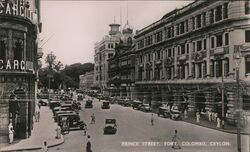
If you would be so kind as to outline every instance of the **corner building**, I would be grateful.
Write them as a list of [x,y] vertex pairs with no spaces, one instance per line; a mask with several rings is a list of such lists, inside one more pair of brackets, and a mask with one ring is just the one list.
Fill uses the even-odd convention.
[[40,30],[39,12],[40,0],[24,1],[23,0],[11,1],[4,0],[0,2],[0,123],[0,140],[2,144],[8,142],[8,127],[9,123],[12,123],[15,131],[14,138],[28,138],[31,134],[33,123],[33,116],[35,108],[35,87],[37,63],[37,36]]
[[109,77],[108,76],[108,62],[107,60],[112,57],[115,53],[115,49],[117,42],[118,44],[121,36],[120,27],[120,25],[114,23],[109,25],[110,27],[109,35],[105,35],[103,39],[95,44],[95,48],[94,46],[95,51],[94,60],[95,60],[94,67],[94,87],[96,87],[100,88],[101,92],[106,95],[110,94],[109,93],[108,84]]
[[207,0],[203,1],[195,1],[180,9],[176,9],[164,15],[161,19],[138,31],[135,36],[136,42],[136,60],[135,69],[137,98],[149,101],[153,107],[162,102],[167,102],[171,105],[177,104],[183,111],[188,108],[188,112],[192,117],[197,112],[203,113],[206,119],[208,119],[207,114],[208,111],[216,112],[220,118],[222,115],[222,89],[224,89],[225,114],[227,122],[235,124],[236,114],[237,91],[235,70],[236,66],[235,52],[240,51],[241,55],[239,67],[241,100],[244,115],[249,115],[249,94],[250,68],[250,6],[248,1],[222,1]]

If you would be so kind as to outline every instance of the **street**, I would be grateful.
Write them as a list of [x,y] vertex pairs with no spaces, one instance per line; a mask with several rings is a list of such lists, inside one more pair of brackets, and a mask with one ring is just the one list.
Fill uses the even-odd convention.
[[[95,152],[147,152],[176,151],[171,148],[171,142],[174,135],[174,129],[178,130],[178,134],[180,138],[181,149],[177,151],[189,152],[193,151],[206,152],[220,152],[224,151],[229,152],[235,152],[237,148],[236,135],[202,127],[181,121],[175,121],[159,117],[154,113],[154,126],[151,125],[151,113],[145,113],[140,111],[134,110],[130,107],[123,107],[119,105],[113,104],[110,109],[101,109],[101,102],[95,100],[93,109],[84,109],[84,102],[82,102],[82,110],[80,113],[82,121],[83,120],[87,123],[88,127],[87,135],[91,135],[92,150]],[[65,152],[76,152],[85,151],[87,136],[84,136],[82,129],[81,131],[72,131],[64,136],[65,140],[65,143],[59,146],[50,148],[49,151],[56,152],[56,151]],[[117,133],[114,135],[103,135],[103,130],[106,118],[113,118],[117,120]],[[242,152],[247,152],[247,143],[248,141],[247,136],[242,136]],[[94,112],[96,119],[95,124],[90,124],[91,116]]]

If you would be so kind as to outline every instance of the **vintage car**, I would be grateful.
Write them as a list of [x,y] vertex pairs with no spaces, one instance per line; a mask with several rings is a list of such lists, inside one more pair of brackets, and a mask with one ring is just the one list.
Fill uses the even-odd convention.
[[102,100],[102,104],[101,108],[104,109],[110,109],[110,102],[106,100]]
[[151,110],[150,106],[148,105],[150,104],[139,104],[141,105],[137,108],[140,110],[146,112],[150,112]]
[[165,118],[170,118],[170,108],[166,106],[161,106],[163,107],[159,107],[158,114],[157,112],[158,116],[161,116]]
[[64,124],[62,124],[66,122],[68,126],[68,129],[71,130],[83,130],[85,125],[87,125],[82,121],[80,121],[80,117],[79,114],[78,114],[74,112],[72,113],[66,113],[58,114],[58,120],[57,122],[62,128]]
[[49,105],[52,110],[54,107],[59,107],[61,105],[59,100],[51,100],[53,101],[49,101]]
[[142,105],[142,102],[138,100],[134,100],[132,104],[132,108],[135,109],[139,110],[140,105]]
[[170,111],[170,119],[177,120],[181,120],[182,119],[181,116],[181,112],[179,110],[178,106],[172,106],[171,110]]
[[130,100],[126,98],[126,99],[123,100],[123,106],[128,107],[132,106],[131,105],[131,100]]
[[93,108],[93,101],[88,99],[85,104],[85,108]]
[[104,134],[115,134],[117,132],[117,128],[116,119],[106,119],[105,121]]
[[69,110],[65,111],[59,110],[60,111],[55,111],[54,117],[54,121],[57,122],[58,121],[58,117],[61,113],[62,114],[75,113],[75,111],[71,111]]
[[37,102],[42,106],[48,106],[48,100],[44,99],[41,99]]

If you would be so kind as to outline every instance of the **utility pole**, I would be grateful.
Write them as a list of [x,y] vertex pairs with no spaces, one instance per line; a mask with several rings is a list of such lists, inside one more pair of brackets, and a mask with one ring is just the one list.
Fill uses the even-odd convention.
[[237,89],[237,107],[236,111],[237,117],[237,144],[238,152],[241,152],[241,135],[240,120],[241,120],[240,113],[240,109],[241,111],[240,106],[240,91],[239,76],[239,66],[237,66],[236,69],[236,73]]

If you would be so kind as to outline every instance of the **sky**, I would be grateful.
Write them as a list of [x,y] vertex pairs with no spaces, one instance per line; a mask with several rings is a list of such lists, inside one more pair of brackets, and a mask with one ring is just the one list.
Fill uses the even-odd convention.
[[42,60],[44,64],[44,59],[48,53],[52,52],[57,56],[57,60],[61,61],[64,65],[68,65],[76,63],[85,63],[89,62],[94,63],[94,44],[99,41],[101,41],[104,36],[107,35],[110,29],[109,24],[114,23],[122,23],[122,28],[127,20],[134,31],[139,30],[162,18],[162,16],[176,8],[180,8],[192,2],[193,1],[173,1],[175,0],[167,1],[79,1],[81,0],[73,1],[67,1],[49,0],[51,1],[41,0],[41,10],[42,32],[39,37],[43,40],[43,51],[44,55]]

